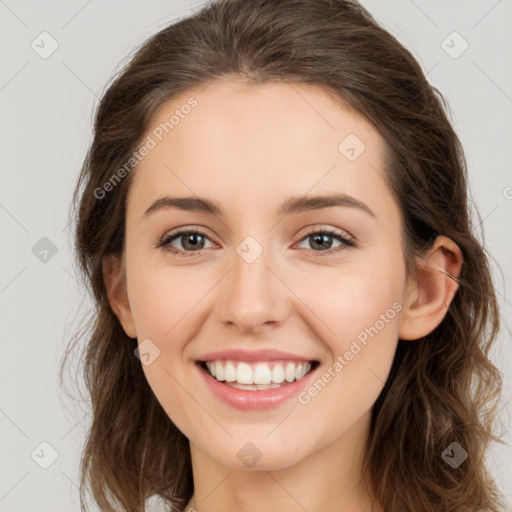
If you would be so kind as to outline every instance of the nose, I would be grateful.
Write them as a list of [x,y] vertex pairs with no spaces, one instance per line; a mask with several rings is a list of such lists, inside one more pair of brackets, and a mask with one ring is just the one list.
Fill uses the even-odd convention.
[[249,262],[235,252],[233,258],[233,268],[223,280],[217,298],[217,314],[222,323],[241,332],[257,335],[269,329],[278,327],[288,315],[291,307],[290,292],[276,268],[271,268],[272,264],[265,250],[254,261]]

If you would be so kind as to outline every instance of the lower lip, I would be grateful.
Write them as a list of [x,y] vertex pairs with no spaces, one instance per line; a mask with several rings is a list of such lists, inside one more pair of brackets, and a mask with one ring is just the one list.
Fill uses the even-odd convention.
[[316,368],[301,379],[277,388],[254,391],[233,388],[218,381],[213,377],[199,364],[197,364],[198,369],[210,390],[220,399],[232,407],[244,410],[259,410],[268,409],[279,406],[287,400],[297,395],[302,389],[308,385],[317,369]]

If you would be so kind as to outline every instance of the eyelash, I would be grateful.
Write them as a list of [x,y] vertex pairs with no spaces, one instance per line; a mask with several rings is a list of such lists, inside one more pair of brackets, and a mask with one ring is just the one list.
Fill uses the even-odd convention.
[[[209,238],[205,232],[199,229],[192,230],[185,230],[179,231],[170,235],[164,235],[155,246],[157,248],[162,248],[170,253],[184,257],[193,257],[201,254],[206,249],[202,249],[197,251],[185,251],[177,249],[170,245],[170,243],[181,236],[188,234],[199,234],[207,238]],[[327,235],[337,239],[343,244],[337,248],[324,251],[317,251],[311,250],[316,258],[316,256],[332,255],[349,247],[356,247],[354,240],[344,237],[342,232],[328,229],[313,229],[302,237],[299,243],[311,236],[315,234]]]

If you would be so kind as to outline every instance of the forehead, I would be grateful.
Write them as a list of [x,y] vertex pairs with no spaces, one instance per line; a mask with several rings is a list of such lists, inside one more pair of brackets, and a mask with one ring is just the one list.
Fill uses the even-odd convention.
[[128,202],[139,213],[157,198],[163,194],[209,197],[238,211],[242,208],[262,208],[280,203],[285,197],[315,193],[322,193],[335,190],[356,196],[362,201],[386,208],[391,200],[382,176],[384,143],[378,132],[368,121],[317,85],[277,83],[254,84],[225,78],[213,82],[205,88],[192,89],[162,104],[151,121],[145,140],[152,139],[151,148],[136,166]]

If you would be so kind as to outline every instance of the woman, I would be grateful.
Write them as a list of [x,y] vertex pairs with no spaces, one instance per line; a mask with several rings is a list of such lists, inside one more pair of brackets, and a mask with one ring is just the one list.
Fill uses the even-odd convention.
[[470,225],[466,167],[462,147],[442,108],[442,95],[428,83],[417,61],[356,2],[320,0],[220,0],[150,37],[105,92],[96,113],[94,136],[75,191],[77,257],[98,305],[83,364],[94,416],[82,459],[82,494],[88,486],[101,510],[144,510],[145,499],[159,495],[173,511],[277,510],[409,511],[503,510],[499,494],[483,463],[492,432],[493,410],[501,388],[500,374],[486,355],[499,329],[499,314],[487,258]]

